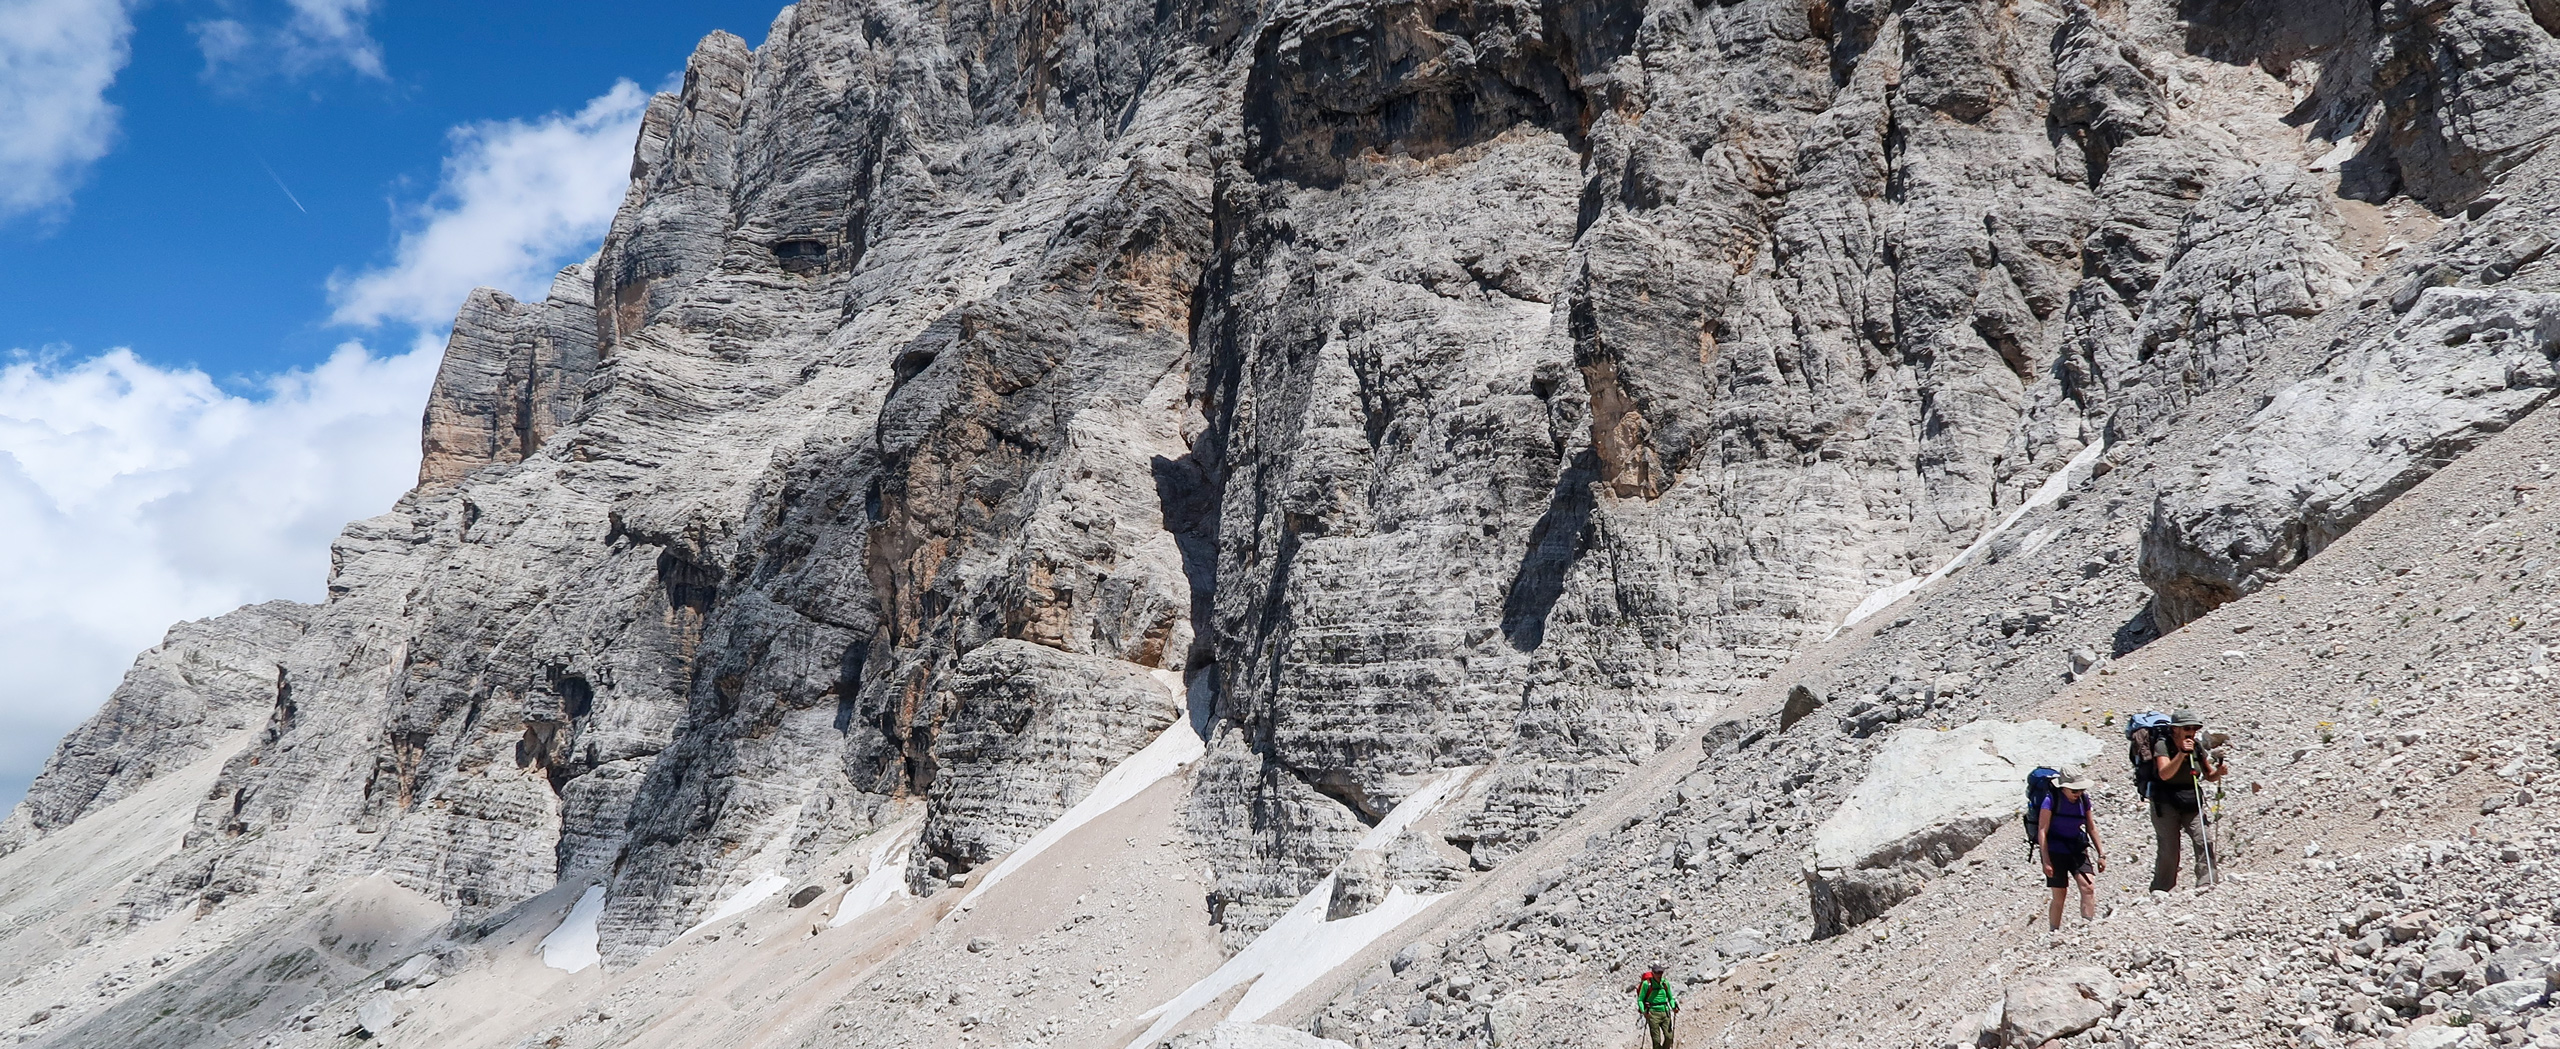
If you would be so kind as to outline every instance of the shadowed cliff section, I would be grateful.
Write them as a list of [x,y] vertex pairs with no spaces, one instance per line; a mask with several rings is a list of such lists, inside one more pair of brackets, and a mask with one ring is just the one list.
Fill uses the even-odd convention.
[[1248,165],[1259,175],[1328,188],[1342,184],[1348,165],[1365,154],[1426,160],[1494,138],[1523,123],[1558,132],[1579,146],[1589,130],[1596,101],[1589,81],[1632,47],[1643,10],[1622,0],[1432,0],[1375,4],[1336,1],[1283,4],[1261,30],[1245,86],[1243,118],[1250,137]]

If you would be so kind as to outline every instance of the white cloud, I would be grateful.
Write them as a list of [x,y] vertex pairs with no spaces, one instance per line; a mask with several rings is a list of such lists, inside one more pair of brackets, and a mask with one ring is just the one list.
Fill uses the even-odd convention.
[[408,353],[378,358],[351,341],[321,365],[265,380],[255,399],[225,392],[201,371],[161,369],[120,349],[77,363],[23,356],[0,371],[0,536],[0,676],[0,807],[13,803],[62,733],[97,709],[136,655],[174,623],[281,596],[313,602],[323,596],[330,542],[348,521],[383,512],[415,480],[421,410],[441,349],[424,338]]
[[289,45],[321,59],[334,58],[344,61],[357,72],[376,77],[385,76],[379,46],[370,37],[366,27],[374,0],[289,0],[294,13],[286,28]]
[[107,153],[115,138],[118,112],[104,94],[128,59],[132,26],[124,0],[0,0],[0,221],[65,205],[90,164]]
[[573,114],[554,113],[535,121],[493,121],[456,128],[436,195],[408,215],[390,267],[330,280],[335,322],[362,325],[399,321],[430,328],[446,325],[472,287],[494,286],[524,297],[539,297],[558,268],[587,254],[608,227],[629,185],[631,154],[648,94],[626,79]]
[[261,31],[238,19],[220,19],[197,23],[192,26],[209,75],[254,75],[273,72],[299,76],[340,64],[361,75],[382,79],[387,76],[379,44],[370,37],[367,25],[375,0],[286,0],[291,11],[281,24]]
[[208,75],[237,66],[253,54],[259,43],[259,37],[243,22],[233,19],[220,19],[196,23],[190,27],[196,39],[200,52],[205,56]]

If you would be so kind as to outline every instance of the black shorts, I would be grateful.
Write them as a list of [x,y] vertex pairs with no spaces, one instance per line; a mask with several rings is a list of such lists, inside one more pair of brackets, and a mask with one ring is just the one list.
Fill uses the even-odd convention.
[[2093,875],[2087,852],[2056,852],[2049,856],[2053,873],[2046,878],[2046,885],[2051,888],[2065,888],[2073,875]]

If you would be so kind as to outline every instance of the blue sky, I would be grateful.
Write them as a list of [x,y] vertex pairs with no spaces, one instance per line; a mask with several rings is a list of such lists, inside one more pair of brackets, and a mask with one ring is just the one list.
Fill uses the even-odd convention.
[[105,97],[123,112],[114,150],[93,164],[66,206],[0,225],[0,347],[58,346],[76,354],[123,345],[155,364],[197,364],[222,383],[319,361],[355,330],[330,325],[329,276],[389,262],[400,218],[435,191],[451,128],[492,119],[529,119],[578,109],[622,80],[660,88],[704,32],[724,28],[758,42],[778,3],[408,2],[389,0],[374,11],[366,27],[380,57],[378,77],[338,60],[295,72],[265,57],[211,68],[193,26],[228,18],[252,26],[289,19],[285,5],[164,2],[142,7],[132,15],[131,59]]
[[415,477],[418,418],[451,312],[476,283],[537,296],[554,268],[590,253],[622,191],[634,123],[648,92],[671,86],[694,42],[720,28],[760,43],[778,2],[552,2],[508,4],[409,0],[0,0],[0,536],[0,751],[0,805],[13,804],[62,733],[97,708],[133,657],[172,623],[271,598],[319,599],[332,538],[347,521],[384,511]]

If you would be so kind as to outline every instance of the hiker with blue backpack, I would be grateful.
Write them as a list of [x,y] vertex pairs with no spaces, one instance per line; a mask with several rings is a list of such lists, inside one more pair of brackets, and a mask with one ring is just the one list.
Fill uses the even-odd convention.
[[2227,762],[2216,759],[2198,740],[2204,726],[2200,717],[2181,709],[2171,714],[2148,713],[2132,716],[2127,723],[2128,750],[2139,791],[2150,803],[2157,848],[2151,891],[2171,891],[2177,886],[2182,836],[2196,852],[2199,882],[2211,882],[2216,875],[2205,817],[2204,782],[2219,781],[2229,772]]
[[2037,839],[2047,886],[2051,889],[2049,928],[2059,930],[2071,885],[2075,880],[2081,892],[2081,912],[2085,921],[2098,917],[2093,875],[2106,871],[2106,861],[2088,794],[2093,784],[2079,773],[2058,779],[2042,800],[2037,809]]

